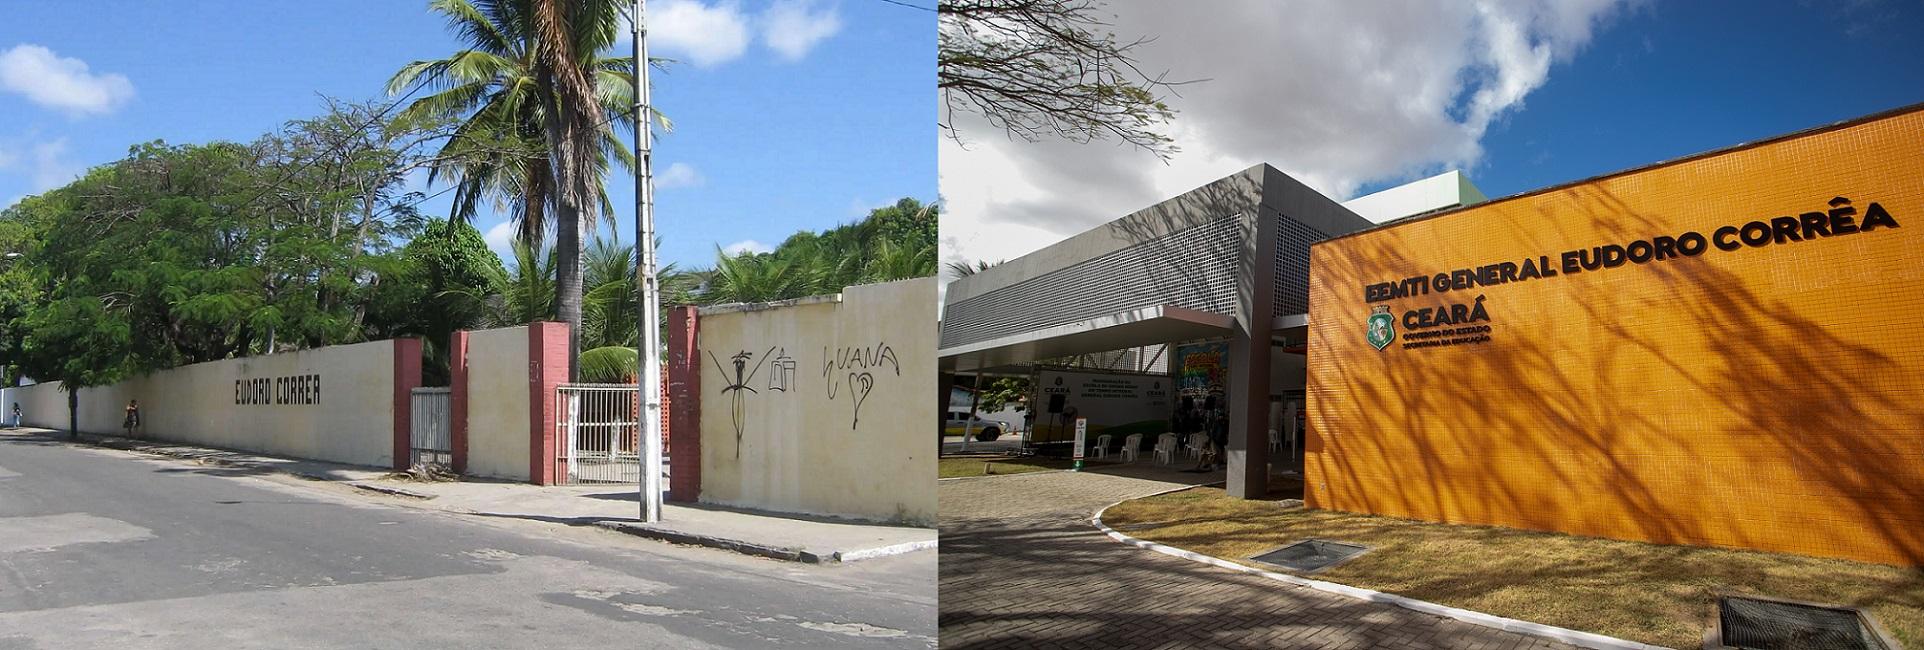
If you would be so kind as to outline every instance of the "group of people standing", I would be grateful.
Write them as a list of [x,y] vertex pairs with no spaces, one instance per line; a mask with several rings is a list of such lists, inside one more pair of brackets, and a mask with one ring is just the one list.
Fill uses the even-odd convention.
[[1183,435],[1202,433],[1206,435],[1207,440],[1194,471],[1214,471],[1223,461],[1222,456],[1228,440],[1229,423],[1225,400],[1218,395],[1207,395],[1199,403],[1195,396],[1183,396],[1172,418],[1172,430]]

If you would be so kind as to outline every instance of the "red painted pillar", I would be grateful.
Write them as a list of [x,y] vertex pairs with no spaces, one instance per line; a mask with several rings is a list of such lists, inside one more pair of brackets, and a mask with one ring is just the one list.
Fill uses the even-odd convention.
[[660,411],[659,415],[663,454],[667,454],[671,444],[670,430],[672,402],[672,395],[669,389],[670,375],[668,367],[663,365],[660,372],[659,385]]
[[465,472],[468,452],[468,427],[469,367],[466,353],[469,341],[469,331],[457,331],[451,334],[449,348],[450,386],[449,408],[450,412],[451,463],[453,471],[458,474]]
[[529,377],[531,428],[530,435],[530,482],[540,485],[555,485],[558,481],[557,473],[558,455],[555,432],[558,417],[555,394],[558,386],[568,381],[571,369],[568,357],[570,339],[568,323],[559,322],[538,322],[529,324]]
[[[667,380],[664,385],[665,403],[669,424],[663,428],[669,459],[670,482],[667,500],[680,502],[697,502],[700,492],[701,479],[700,378],[700,359],[697,347],[698,315],[694,306],[676,306],[671,309],[668,318]],[[666,436],[670,429],[679,433],[671,437]]]
[[408,470],[411,463],[411,418],[412,390],[421,386],[422,380],[421,362],[422,358],[422,341],[418,339],[393,339],[394,346],[393,381],[393,450],[392,467],[397,470]]

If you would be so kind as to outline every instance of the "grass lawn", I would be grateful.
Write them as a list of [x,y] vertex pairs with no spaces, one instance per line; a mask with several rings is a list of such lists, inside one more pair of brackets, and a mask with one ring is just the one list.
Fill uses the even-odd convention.
[[1220,488],[1198,488],[1121,503],[1104,513],[1103,522],[1132,536],[1273,570],[1282,570],[1245,559],[1284,544],[1311,537],[1364,544],[1373,550],[1312,577],[1502,616],[1677,648],[1700,648],[1718,590],[1865,608],[1907,648],[1924,648],[1924,569],[1758,552],[1640,543],[1502,528],[1437,524],[1403,519],[1279,506],[1276,502],[1232,499]]
[[1012,474],[1057,469],[1066,469],[1074,466],[1071,460],[1033,457],[1019,457],[995,456],[993,457],[949,457],[939,459],[939,478],[946,478],[992,475]]

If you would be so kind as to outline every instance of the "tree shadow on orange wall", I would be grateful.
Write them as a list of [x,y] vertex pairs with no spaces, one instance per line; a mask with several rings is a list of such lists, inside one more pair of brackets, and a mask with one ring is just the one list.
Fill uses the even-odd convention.
[[[1480,523],[1667,543],[1753,548],[1911,565],[1924,562],[1924,359],[1886,351],[1847,310],[1868,307],[1826,298],[1822,282],[1777,294],[1759,265],[1776,264],[1772,272],[1834,274],[1838,283],[1878,281],[1825,268],[1795,268],[1771,257],[1792,254],[1838,259],[1846,239],[1727,251],[1392,302],[1399,309],[1488,297],[1494,340],[1480,345],[1376,351],[1360,344],[1364,314],[1312,313],[1309,450],[1312,505],[1457,523]],[[1410,251],[1432,251],[1463,230],[1431,220],[1319,247],[1311,292],[1360,292],[1365,284],[1441,271],[1429,265],[1460,261],[1467,266],[1501,261],[1424,254],[1451,262],[1416,261]],[[1484,230],[1532,230],[1503,220],[1586,218],[1589,229],[1552,243],[1522,242],[1516,248],[1553,255],[1573,244],[1621,243],[1678,232],[1597,184],[1558,191],[1534,202],[1538,209],[1480,213]],[[1893,319],[1887,341],[1918,336],[1915,314]]]

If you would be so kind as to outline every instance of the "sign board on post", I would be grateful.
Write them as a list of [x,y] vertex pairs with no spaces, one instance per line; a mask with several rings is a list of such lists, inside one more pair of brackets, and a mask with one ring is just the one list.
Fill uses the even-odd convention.
[[1085,456],[1085,447],[1087,427],[1087,418],[1077,418],[1075,422],[1075,433],[1073,459],[1074,459],[1074,469],[1080,470]]

